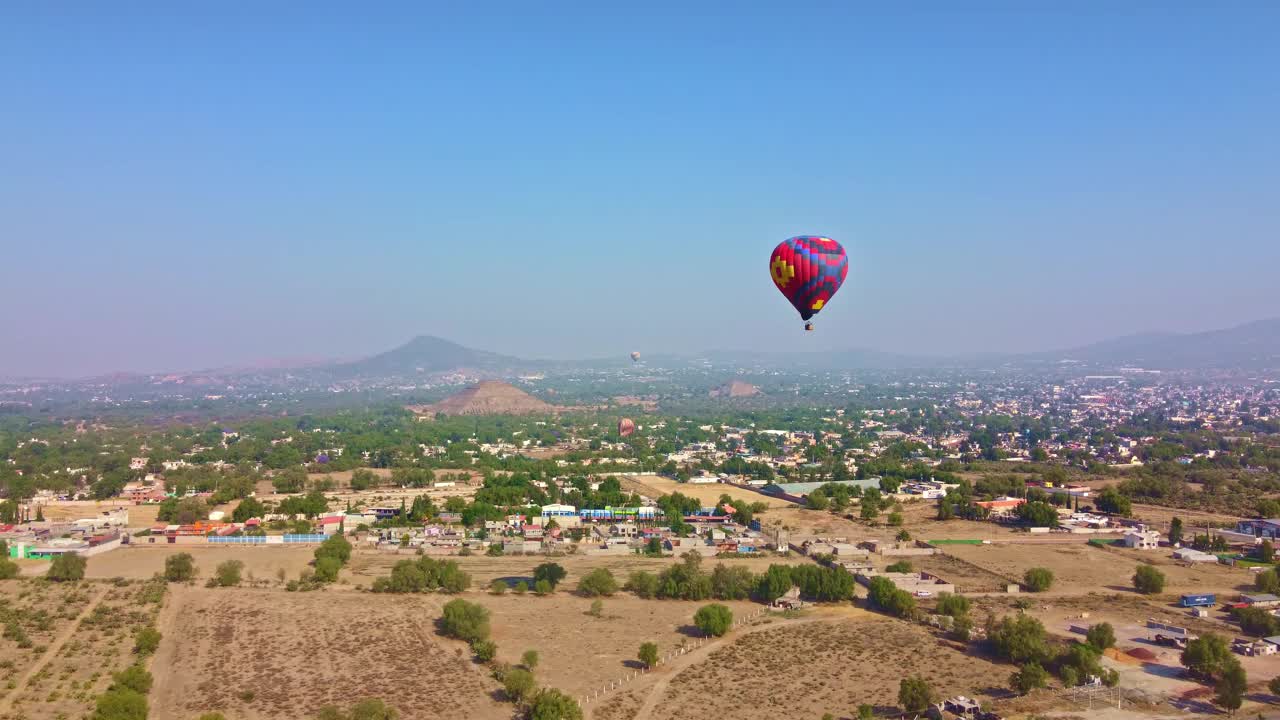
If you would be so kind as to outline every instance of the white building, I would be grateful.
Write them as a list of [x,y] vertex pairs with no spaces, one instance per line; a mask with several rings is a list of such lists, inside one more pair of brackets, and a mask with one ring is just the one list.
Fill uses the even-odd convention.
[[1128,532],[1123,536],[1122,541],[1125,547],[1136,549],[1158,549],[1160,540],[1160,532],[1153,530],[1147,530],[1132,530]]

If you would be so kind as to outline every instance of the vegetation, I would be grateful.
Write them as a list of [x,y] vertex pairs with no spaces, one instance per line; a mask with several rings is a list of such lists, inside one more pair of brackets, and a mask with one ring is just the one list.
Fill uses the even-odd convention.
[[910,573],[914,572],[914,567],[909,560],[900,560],[889,565],[885,568],[885,572],[900,573]]
[[588,597],[611,596],[617,592],[618,584],[612,573],[606,568],[597,568],[586,575],[579,581],[578,590],[579,594]]
[[1048,590],[1052,586],[1054,579],[1054,574],[1046,568],[1041,567],[1029,568],[1024,574],[1023,581],[1023,586],[1028,590],[1032,592],[1043,592]]
[[1100,652],[1114,646],[1116,641],[1113,627],[1108,623],[1104,622],[1091,626],[1086,635],[1087,643],[1096,650]]
[[872,606],[897,617],[909,617],[913,615],[916,609],[915,598],[909,593],[896,587],[889,579],[882,576],[871,577],[868,586],[868,600]]
[[1223,637],[1212,633],[1208,633],[1188,642],[1180,657],[1181,664],[1187,668],[1193,676],[1206,680],[1215,680],[1220,677],[1230,664],[1236,661]]
[[[471,577],[460,569],[456,561],[448,560],[438,560],[425,555],[414,560],[407,559],[398,561],[393,567],[389,577],[375,578],[370,590],[379,593],[415,593],[439,591],[452,594],[461,592],[471,585]],[[516,589],[520,591],[519,584]]]
[[232,559],[218,564],[215,570],[214,577],[210,579],[209,584],[212,587],[232,587],[240,584],[244,564],[242,561]]
[[536,567],[534,571],[533,577],[536,589],[538,582],[545,581],[549,586],[553,591],[562,579],[563,580],[567,574],[564,568],[560,565],[556,563],[544,563]]
[[695,614],[693,620],[696,627],[703,632],[711,636],[720,637],[727,633],[733,623],[733,616],[731,611],[728,607],[718,603],[713,603],[701,607]]
[[316,720],[399,720],[400,716],[399,712],[394,708],[377,699],[366,699],[355,703],[348,711],[344,711],[334,706],[325,706],[317,713]]
[[489,616],[489,611],[481,605],[461,599],[455,599],[445,604],[440,622],[441,630],[445,635],[471,643],[486,640],[490,633]]
[[638,654],[638,659],[647,667],[651,668],[657,664],[659,656],[658,645],[652,642],[646,642],[641,644]]
[[194,579],[196,572],[194,558],[186,552],[168,556],[165,560],[164,578],[170,582],[188,582]]
[[46,575],[49,580],[60,582],[77,581],[84,578],[87,562],[86,558],[76,553],[63,553],[53,559]]
[[1035,689],[1046,687],[1048,682],[1049,674],[1039,663],[1031,662],[1025,664],[1016,672],[1011,675],[1010,685],[1021,694],[1025,694]]
[[936,695],[930,686],[923,678],[914,677],[912,678],[903,678],[900,682],[898,698],[899,705],[908,712],[917,712],[924,711],[931,703],[936,702]]
[[1136,590],[1141,593],[1150,595],[1163,593],[1165,583],[1165,576],[1153,566],[1144,564],[1137,568],[1133,577],[1133,582]]
[[134,653],[138,654],[145,657],[155,652],[158,648],[162,637],[160,632],[152,627],[144,627],[137,631],[135,638]]
[[525,651],[522,655],[521,662],[525,669],[531,671],[535,669],[539,663],[539,653],[535,650],[530,649]]
[[550,688],[544,688],[533,695],[529,705],[528,717],[532,720],[582,720],[583,714],[580,706],[574,699],[558,690]]
[[536,688],[536,683],[533,673],[526,669],[516,668],[505,672],[502,679],[504,692],[515,703],[522,704],[532,695]]

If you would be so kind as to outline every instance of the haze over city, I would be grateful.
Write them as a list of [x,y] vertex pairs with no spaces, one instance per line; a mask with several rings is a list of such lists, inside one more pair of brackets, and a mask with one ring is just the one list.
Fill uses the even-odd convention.
[[[0,178],[0,302],[7,310],[0,374],[46,376],[207,368],[284,357],[357,357],[385,350],[423,332],[514,356],[559,358],[714,349],[795,350],[859,347],[918,353],[1048,350],[1149,330],[1205,330],[1280,315],[1275,283],[1280,174],[1277,6],[1267,3],[1050,6],[995,2],[898,8],[819,3],[776,5],[650,3],[628,10],[581,3],[454,8],[408,3],[358,9],[284,4],[193,9],[157,3],[11,6],[0,11],[0,149],[6,169]],[[808,335],[767,279],[766,260],[776,242],[801,233],[836,237],[850,252],[849,280]]]

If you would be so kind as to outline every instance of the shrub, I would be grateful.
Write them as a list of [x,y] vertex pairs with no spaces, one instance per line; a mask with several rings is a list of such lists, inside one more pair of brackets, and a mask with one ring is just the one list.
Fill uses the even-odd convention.
[[1039,567],[1029,569],[1024,573],[1023,584],[1030,592],[1043,592],[1047,590],[1052,586],[1054,579],[1054,574],[1046,568]]
[[988,638],[996,655],[1002,658],[1018,664],[1033,662],[1042,663],[1053,656],[1043,624],[1038,619],[1025,615],[1019,615],[1015,617],[1006,617],[996,623],[992,623],[988,631]]
[[603,611],[603,602],[599,599],[594,599],[587,613],[587,614],[593,617],[598,618],[602,617]]
[[658,646],[652,642],[645,642],[640,647],[638,654],[638,659],[648,667],[652,668],[658,661]]
[[217,565],[213,580],[214,586],[227,587],[232,587],[240,584],[243,567],[243,562],[239,560],[227,560]]
[[195,577],[196,570],[193,557],[188,553],[180,553],[166,557],[164,575],[165,579],[171,582],[189,582]]
[[6,557],[0,557],[0,580],[6,580],[16,578],[20,573],[20,567],[14,562]]
[[910,573],[914,572],[914,566],[909,560],[902,560],[891,564],[885,568],[885,572],[898,573]]
[[514,587],[514,592],[518,595],[524,595],[529,589],[528,582],[521,580],[516,583]]
[[644,571],[635,571],[630,574],[624,589],[643,599],[648,599],[652,598],[657,594],[658,586],[658,580],[656,576],[651,573]]
[[1151,565],[1142,565],[1137,568],[1133,577],[1134,586],[1141,594],[1159,594],[1163,592],[1165,583],[1165,575]]
[[544,563],[535,567],[533,578],[535,582],[535,588],[539,581],[546,581],[553,590],[567,574],[564,568],[556,563]]
[[1225,639],[1213,633],[1207,633],[1201,637],[1188,642],[1180,657],[1181,664],[1188,668],[1192,674],[1202,679],[1214,679],[1220,677],[1230,663],[1235,661]]
[[694,615],[694,625],[709,635],[718,637],[724,635],[731,628],[733,621],[733,616],[730,608],[718,603],[714,603],[703,606]]
[[153,627],[145,627],[137,631],[135,638],[134,652],[140,655],[145,656],[152,654],[157,649],[162,638],[161,633]]
[[539,579],[534,584],[534,593],[540,596],[545,596],[554,592],[554,585],[546,579]]
[[75,553],[64,553],[54,558],[46,575],[49,580],[60,582],[83,580],[87,563],[85,558]]
[[348,716],[350,720],[398,720],[399,714],[396,709],[385,704],[382,700],[374,699],[364,699],[352,706]]
[[925,710],[937,698],[929,685],[923,678],[916,677],[901,679],[898,698],[900,706],[909,711],[916,712]]
[[1039,663],[1029,663],[1022,666],[1020,670],[1012,674],[1010,678],[1010,685],[1021,694],[1025,694],[1036,688],[1042,688],[1047,685],[1048,673]]
[[539,655],[537,651],[531,649],[526,651],[522,654],[521,661],[523,666],[527,669],[531,671],[535,669],[539,662]]
[[546,688],[537,692],[530,703],[529,716],[530,720],[582,720],[583,714],[580,706],[573,698],[555,689]]
[[513,702],[522,703],[535,691],[535,679],[532,673],[524,669],[517,668],[506,672],[502,680],[505,693]]
[[332,556],[321,556],[316,559],[315,564],[314,579],[319,582],[327,583],[336,581],[342,566],[342,562],[338,557]]
[[480,640],[471,643],[471,647],[478,661],[486,663],[492,661],[496,656],[497,648],[496,643],[490,640]]
[[506,582],[500,579],[495,579],[490,583],[489,592],[494,595],[502,595],[506,593],[508,589],[508,586]]
[[108,689],[97,698],[95,710],[90,720],[147,720],[149,710],[147,701],[144,695],[126,688]]
[[943,593],[938,596],[937,609],[938,614],[945,615],[955,618],[967,614],[970,608],[970,603],[968,598],[957,594]]
[[445,605],[440,623],[442,630],[446,635],[472,643],[483,640],[488,638],[490,630],[489,621],[489,611],[482,606],[462,599],[454,599]]
[[617,592],[619,586],[613,575],[608,569],[598,568],[590,572],[579,581],[578,592],[586,597],[610,596]]
[[142,664],[135,663],[119,673],[114,674],[112,684],[109,689],[128,689],[144,695],[150,692],[153,682],[153,677]]
[[1115,635],[1113,627],[1108,623],[1100,623],[1090,627],[1086,635],[1087,643],[1099,652],[1101,652],[1115,645]]

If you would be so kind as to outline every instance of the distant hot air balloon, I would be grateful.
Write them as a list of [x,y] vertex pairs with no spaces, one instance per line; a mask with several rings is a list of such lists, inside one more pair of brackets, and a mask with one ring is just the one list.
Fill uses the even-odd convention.
[[774,250],[770,259],[770,274],[777,288],[799,312],[805,323],[805,330],[813,330],[813,324],[808,321],[826,305],[840,288],[848,272],[848,257],[842,246],[833,239],[816,236],[797,236],[782,242]]
[[634,351],[629,354],[633,362],[638,362],[641,356],[639,352]]
[[621,437],[627,437],[631,435],[635,432],[636,428],[634,421],[628,418],[622,418],[618,423],[618,432]]

